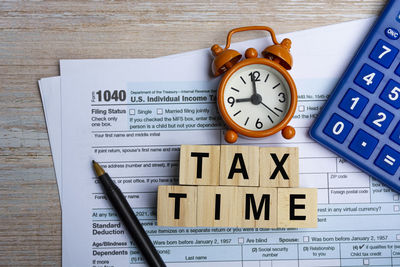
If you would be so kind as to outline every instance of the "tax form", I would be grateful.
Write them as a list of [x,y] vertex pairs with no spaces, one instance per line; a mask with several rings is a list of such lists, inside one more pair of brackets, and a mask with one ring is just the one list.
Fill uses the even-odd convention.
[[[211,79],[208,72],[210,61],[208,55],[204,50],[157,60],[105,60],[61,61],[62,142],[61,169],[63,220],[63,265],[68,266],[113,266],[144,265],[141,256],[105,198],[91,168],[90,161],[95,158],[102,165],[122,190],[168,266],[311,266],[398,265],[400,253],[399,196],[308,138],[308,129],[369,27],[371,21],[361,21],[290,34],[283,36],[293,39],[294,70],[290,72],[297,84],[299,99],[298,109],[291,123],[297,130],[296,138],[286,141],[278,135],[260,140],[240,139],[238,144],[255,144],[261,146],[298,146],[300,154],[300,187],[317,187],[319,192],[318,228],[314,229],[202,228],[178,228],[156,227],[155,215],[156,191],[157,185],[177,183],[180,144],[222,144],[224,128],[216,110],[215,97],[218,79]],[[248,47],[255,47],[259,50],[266,46],[265,39],[240,43],[232,46],[242,52]],[[318,47],[317,37],[324,42],[325,47]]]

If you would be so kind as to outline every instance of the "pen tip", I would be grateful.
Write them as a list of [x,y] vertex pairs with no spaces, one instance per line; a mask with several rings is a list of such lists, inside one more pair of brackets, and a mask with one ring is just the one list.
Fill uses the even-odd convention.
[[106,172],[103,169],[96,161],[92,160],[93,166],[97,176],[100,176],[104,174]]

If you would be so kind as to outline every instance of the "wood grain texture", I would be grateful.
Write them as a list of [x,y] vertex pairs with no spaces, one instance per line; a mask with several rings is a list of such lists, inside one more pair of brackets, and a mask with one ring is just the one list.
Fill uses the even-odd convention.
[[[145,2],[131,1],[35,1],[1,0],[0,5],[0,265],[5,266],[56,266],[61,264],[61,214],[48,140],[37,84],[38,78],[59,75],[58,59],[79,58],[142,58],[163,56],[208,47],[215,43],[224,43],[227,31],[234,27],[257,24],[271,26],[278,34],[374,16],[379,13],[385,2],[381,0],[318,0],[220,1],[193,0],[189,1],[149,1]],[[264,36],[260,33],[248,33],[235,36],[233,42]]]

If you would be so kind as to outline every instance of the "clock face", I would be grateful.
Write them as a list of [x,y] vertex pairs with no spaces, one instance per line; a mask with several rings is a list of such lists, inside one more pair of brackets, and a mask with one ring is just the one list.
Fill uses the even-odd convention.
[[271,128],[277,125],[284,119],[288,112],[291,102],[291,92],[289,86],[284,77],[281,73],[268,65],[260,64],[250,64],[238,69],[228,80],[224,89],[224,102],[225,108],[230,118],[238,125],[243,128],[254,131],[263,131]]

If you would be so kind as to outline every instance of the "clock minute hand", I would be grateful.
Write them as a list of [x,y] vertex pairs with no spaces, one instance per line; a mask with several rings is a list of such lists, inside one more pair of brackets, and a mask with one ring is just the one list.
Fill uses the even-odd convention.
[[251,98],[242,98],[240,99],[236,99],[236,101],[237,103],[242,102],[251,102]]
[[257,93],[256,86],[256,82],[254,78],[254,73],[251,73],[251,78],[253,91],[253,95],[256,95]]
[[279,117],[279,115],[266,105],[262,102],[260,103],[264,106],[275,115]]

